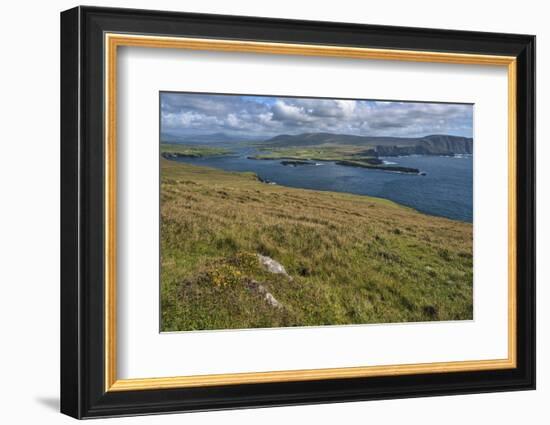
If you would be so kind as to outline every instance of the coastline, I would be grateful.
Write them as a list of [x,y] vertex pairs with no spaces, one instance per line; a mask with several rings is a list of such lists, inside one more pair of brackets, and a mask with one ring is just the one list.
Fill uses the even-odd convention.
[[420,170],[416,168],[387,165],[377,158],[366,158],[355,160],[346,159],[345,157],[330,159],[313,157],[309,158],[306,158],[298,156],[270,156],[255,155],[251,156],[247,156],[247,159],[265,161],[282,161],[283,165],[288,165],[283,163],[285,162],[292,161],[304,163],[299,165],[307,165],[306,162],[331,162],[338,165],[362,168],[390,172],[397,172],[422,175]]
[[[163,155],[161,161],[170,162],[178,164],[183,164],[200,169],[207,169],[221,173],[227,173],[233,175],[252,176],[260,183],[265,185],[276,186],[293,190],[307,191],[313,193],[317,192],[323,194],[330,194],[363,198],[381,201],[409,210],[421,215],[434,218],[448,220],[453,222],[462,223],[473,225],[471,221],[456,219],[448,217],[442,215],[432,214],[419,210],[413,207],[388,198],[342,191],[315,189],[282,184],[279,182],[268,179],[253,171],[228,171],[217,167],[193,164],[187,162],[179,161],[175,158],[167,158]],[[321,162],[332,162],[337,164],[337,161],[325,160],[318,160]],[[272,160],[270,159],[259,159],[262,160]],[[369,168],[367,167],[359,167],[362,168]]]
[[[161,158],[161,290],[162,310],[161,327],[164,332],[203,329],[231,329],[349,324],[390,323],[419,321],[468,320],[472,318],[472,224],[429,215],[386,199],[342,192],[315,190],[262,183],[257,173],[228,171]],[[254,259],[268,257],[283,266],[287,274],[272,274],[256,267]],[[277,301],[269,303],[263,297],[267,292]]]

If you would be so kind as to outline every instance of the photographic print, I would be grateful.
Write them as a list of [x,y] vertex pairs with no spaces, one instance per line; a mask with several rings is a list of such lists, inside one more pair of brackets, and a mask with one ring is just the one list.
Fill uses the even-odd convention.
[[160,192],[161,332],[467,320],[473,319],[473,104],[251,95],[160,92]]
[[87,418],[358,401],[535,389],[536,344],[535,285],[535,37],[531,35],[388,26],[79,6],[61,13],[61,187],[61,341],[60,412],[79,419]]

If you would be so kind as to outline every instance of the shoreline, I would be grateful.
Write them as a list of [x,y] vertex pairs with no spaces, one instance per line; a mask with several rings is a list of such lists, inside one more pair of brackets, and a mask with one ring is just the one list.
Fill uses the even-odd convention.
[[[430,321],[471,320],[473,313],[473,228],[471,224],[428,215],[386,199],[363,195],[261,184],[256,174],[249,172],[234,172],[161,159],[161,190],[160,197],[162,330],[167,331],[261,328]],[[265,268],[266,260],[284,270],[284,274],[270,272]]]
[[204,165],[193,164],[175,159],[162,158],[163,160],[172,163],[182,164],[200,169],[206,169],[218,171],[218,172],[248,176],[252,175],[258,183],[266,185],[291,189],[302,190],[310,192],[320,192],[324,194],[333,194],[377,200],[391,203],[399,207],[411,210],[421,215],[428,217],[435,217],[435,218],[448,220],[452,222],[468,224],[473,226],[473,221],[462,220],[441,215],[421,211],[414,207],[384,197],[340,191],[319,189],[312,189],[303,187],[286,185],[263,177],[256,172],[252,171],[230,171],[215,167]]
[[415,175],[426,175],[422,171],[416,168],[399,166],[395,166],[384,164],[383,161],[374,159],[370,160],[372,164],[365,160],[359,161],[360,160],[338,159],[304,158],[288,156],[276,157],[267,157],[258,155],[256,156],[247,156],[246,158],[250,160],[269,161],[281,161],[281,165],[291,165],[284,162],[295,162],[295,165],[315,165],[310,163],[311,161],[320,162],[331,162],[337,165],[361,168],[398,173],[403,173]]

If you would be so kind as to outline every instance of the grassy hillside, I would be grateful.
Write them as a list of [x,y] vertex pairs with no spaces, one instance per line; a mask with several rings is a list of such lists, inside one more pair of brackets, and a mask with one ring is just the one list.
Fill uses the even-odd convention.
[[161,143],[160,148],[162,153],[179,154],[190,157],[198,157],[214,155],[221,155],[229,153],[227,149],[218,147],[204,146],[189,145],[174,143]]
[[[473,139],[459,136],[440,134],[434,134],[421,137],[395,137],[361,136],[345,134],[325,133],[303,133],[293,135],[285,134],[281,134],[263,142],[263,146],[272,148],[299,147],[303,147],[323,145],[349,145],[367,147],[379,149],[384,152],[390,152],[395,148],[399,147],[403,148],[411,154],[416,151],[417,154],[471,154],[473,146]],[[414,147],[418,148],[418,152]]]
[[[399,322],[418,321],[472,319],[472,224],[424,215],[386,200],[348,194],[295,189],[261,183],[253,173],[232,173],[161,159],[161,166],[161,327],[164,331]],[[257,254],[270,257],[283,265],[291,277],[266,271],[258,261]],[[277,307],[266,300],[266,291],[278,301]]]

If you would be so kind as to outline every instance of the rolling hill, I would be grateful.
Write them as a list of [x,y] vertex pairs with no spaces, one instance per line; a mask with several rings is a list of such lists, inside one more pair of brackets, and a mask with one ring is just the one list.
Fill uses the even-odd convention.
[[449,135],[431,135],[415,138],[391,137],[361,136],[327,133],[305,133],[296,135],[279,135],[265,141],[261,146],[272,148],[301,147],[327,145],[333,146],[338,145],[349,145],[365,147],[363,154],[373,156],[389,156],[419,154],[425,155],[473,154],[473,139],[464,137]]
[[[258,328],[452,320],[472,320],[473,314],[472,224],[426,215],[384,199],[342,193],[291,188],[263,183],[254,173],[231,172],[161,159],[161,330],[169,331]],[[259,265],[258,258],[272,260],[282,265],[288,274],[268,272]]]

